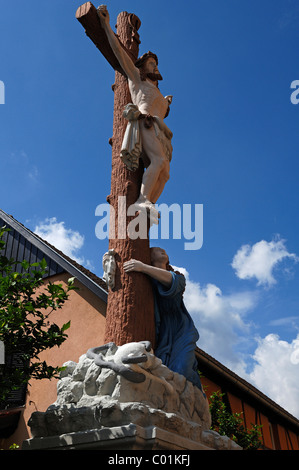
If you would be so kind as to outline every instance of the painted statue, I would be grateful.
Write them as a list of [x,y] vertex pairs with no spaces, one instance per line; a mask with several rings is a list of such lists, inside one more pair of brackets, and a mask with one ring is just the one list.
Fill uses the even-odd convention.
[[158,60],[155,54],[149,52],[140,57],[135,64],[121,46],[110,25],[109,14],[105,5],[101,5],[97,10],[102,26],[106,33],[110,45],[128,79],[128,83],[132,101],[124,108],[124,117],[128,120],[128,124],[121,149],[121,158],[130,170],[135,170],[138,166],[140,156],[144,159],[146,170],[143,177],[139,198],[136,202],[136,209],[146,209],[155,212],[154,205],[160,196],[169,177],[169,168],[172,155],[172,147],[171,143],[172,133],[163,121],[169,112],[169,106],[172,100],[172,95],[164,97],[158,87],[158,81],[162,79],[158,69]]
[[191,317],[186,308],[183,299],[183,295],[186,283],[184,275],[173,271],[169,264],[168,254],[161,248],[151,248],[151,266],[136,260],[132,259],[124,263],[124,269],[126,273],[134,271],[141,272],[151,277],[155,296],[155,308],[156,340],[155,355],[162,360],[162,363],[175,372],[182,374],[191,382],[202,390],[195,354],[196,343],[199,338],[198,332]]

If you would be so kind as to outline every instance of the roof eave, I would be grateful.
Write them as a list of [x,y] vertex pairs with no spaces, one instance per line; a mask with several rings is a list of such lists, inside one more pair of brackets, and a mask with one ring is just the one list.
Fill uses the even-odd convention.
[[98,284],[86,274],[79,269],[51,247],[48,243],[43,242],[43,240],[17,221],[12,217],[0,209],[0,213],[1,217],[6,223],[19,232],[30,242],[52,259],[59,265],[67,272],[74,277],[93,292],[93,293],[99,297],[105,302],[107,303],[108,293]]

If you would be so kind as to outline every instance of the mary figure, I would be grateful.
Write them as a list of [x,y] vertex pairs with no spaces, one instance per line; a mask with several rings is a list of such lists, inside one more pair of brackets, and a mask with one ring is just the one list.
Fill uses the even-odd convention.
[[155,355],[161,359],[164,365],[173,371],[183,375],[191,382],[201,390],[202,390],[195,354],[196,343],[199,338],[198,332],[191,317],[186,308],[183,299],[186,282],[183,274],[175,272],[170,268],[168,256],[163,248],[151,248],[151,266],[136,260],[131,260],[123,264],[126,272],[135,271],[142,272],[150,276],[152,280],[155,298],[155,308],[156,342]]

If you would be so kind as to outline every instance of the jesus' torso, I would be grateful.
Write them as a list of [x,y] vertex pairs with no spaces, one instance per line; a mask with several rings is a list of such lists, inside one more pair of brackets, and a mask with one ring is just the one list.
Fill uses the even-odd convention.
[[134,105],[136,105],[142,114],[149,114],[153,116],[157,116],[162,119],[165,117],[169,104],[167,100],[161,93],[157,86],[149,80],[142,81],[141,79],[137,84],[129,79],[128,82],[132,100]]

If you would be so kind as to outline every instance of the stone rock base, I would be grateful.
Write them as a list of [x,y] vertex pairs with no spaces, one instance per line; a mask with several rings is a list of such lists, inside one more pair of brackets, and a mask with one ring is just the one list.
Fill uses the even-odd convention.
[[78,449],[98,448],[105,449],[185,449],[223,449],[227,450],[240,449],[233,441],[210,430],[211,420],[208,401],[202,390],[195,386],[183,376],[170,370],[141,342],[118,347],[111,343],[102,350],[98,363],[87,354],[80,357],[78,364],[72,361],[66,362],[57,387],[57,400],[44,412],[34,412],[29,421],[32,438],[24,442],[23,449],[52,449],[59,448]]
[[199,450],[239,450],[241,448],[228,438],[212,431],[204,431],[202,434],[202,442],[195,441],[181,436],[176,433],[170,432],[155,426],[143,427],[131,423],[129,425],[75,432],[41,438],[27,439],[23,444],[22,450],[128,450],[186,450],[190,451]]

